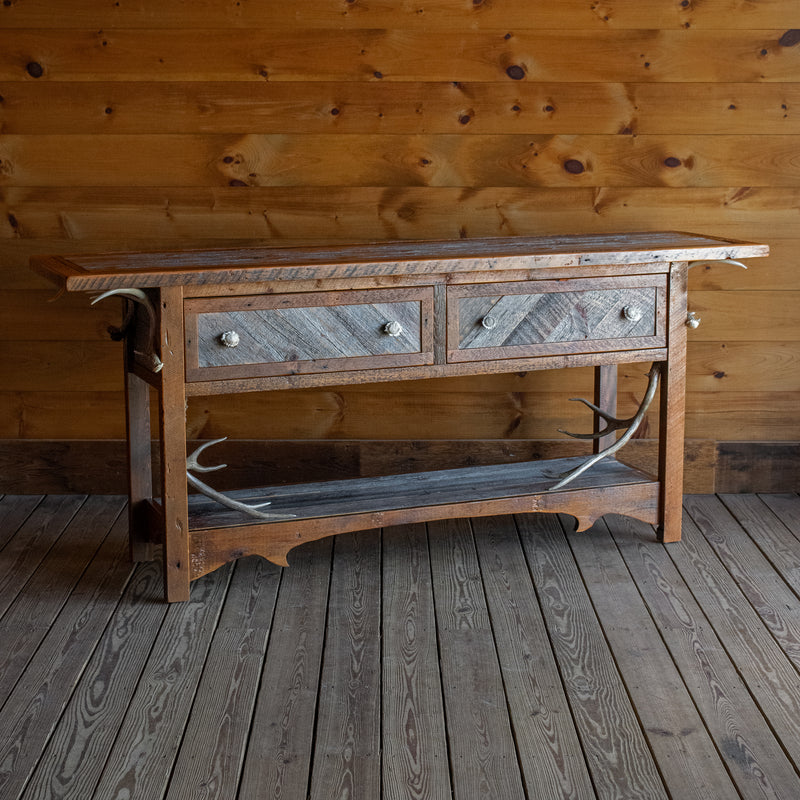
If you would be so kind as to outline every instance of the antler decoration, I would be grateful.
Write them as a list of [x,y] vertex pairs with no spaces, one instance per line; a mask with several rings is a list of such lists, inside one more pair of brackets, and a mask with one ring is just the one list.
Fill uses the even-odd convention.
[[[143,355],[150,363],[150,369],[154,372],[158,372],[163,368],[163,363],[155,351],[154,343],[155,339],[156,314],[151,302],[144,290],[133,288],[119,288],[107,291],[97,296],[91,301],[92,305],[110,296],[119,295],[140,304],[146,309],[148,317],[148,333],[147,340],[150,348],[148,352],[142,353],[135,351],[137,355]],[[132,307],[130,307],[121,327],[110,329],[112,339],[119,340],[125,336],[133,316]]]
[[547,491],[552,491],[560,489],[601,460],[613,454],[623,447],[632,437],[641,423],[656,393],[660,372],[660,364],[654,362],[648,374],[649,380],[646,392],[639,409],[633,417],[626,419],[619,419],[608,414],[593,404],[581,398],[570,398],[585,404],[608,424],[599,432],[586,434],[574,433],[563,430],[559,431],[574,438],[585,439],[598,439],[614,431],[628,428],[625,432],[616,442],[605,449],[595,454],[580,466],[560,476],[561,480]]
[[199,464],[198,457],[208,447],[226,440],[227,436],[222,438],[210,441],[202,445],[187,457],[186,461],[187,479],[188,483],[204,495],[225,506],[232,509],[260,519],[288,519],[296,516],[292,514],[271,514],[260,511],[262,507],[270,505],[270,501],[252,505],[235,500],[209,486],[193,475],[190,471],[203,472],[210,472],[225,468],[226,464],[211,466],[204,466]]
[[739,261],[731,259],[702,259],[689,262],[688,269],[700,265],[711,264],[709,265],[720,264],[726,264],[740,267],[747,270],[747,265]]

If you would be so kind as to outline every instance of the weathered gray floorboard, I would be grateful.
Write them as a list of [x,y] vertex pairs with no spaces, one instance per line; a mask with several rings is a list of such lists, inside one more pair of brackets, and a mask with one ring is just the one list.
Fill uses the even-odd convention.
[[243,756],[249,733],[281,573],[279,567],[253,556],[237,563],[217,628],[214,635],[170,783],[166,800],[186,800],[199,797],[234,797],[238,786]]
[[380,796],[381,753],[380,748],[381,673],[380,663],[380,537],[374,530],[359,533],[339,535],[335,540],[329,607],[310,793],[311,800],[372,800]]
[[24,585],[0,621],[0,639],[2,646],[0,653],[0,703],[6,698],[28,662],[47,633],[83,572],[91,563],[95,554],[113,523],[124,507],[125,501],[121,498],[97,496],[89,498],[45,556],[34,574]]
[[383,800],[445,800],[451,797],[447,745],[437,646],[434,605],[426,529],[424,525],[411,525],[387,529],[383,539],[383,623],[382,696]]
[[[118,607],[119,600],[133,569],[128,560],[127,520],[118,516],[117,521],[87,570],[83,574],[51,627],[0,711],[0,796],[5,800],[13,800],[18,797],[36,764],[105,628]],[[104,537],[107,531],[97,530],[98,539]]]
[[313,737],[327,609],[332,540],[327,539],[302,546],[292,553],[292,565],[282,576],[275,614],[275,621],[270,638],[244,763],[239,797],[283,798],[306,797],[313,752]]
[[[638,588],[702,719],[688,709],[683,720],[676,720],[680,736],[696,743],[696,751],[688,763],[659,760],[666,777],[675,769],[687,769],[702,797],[712,798],[737,797],[739,792],[743,798],[785,797],[784,790],[796,788],[797,776],[711,626],[672,562],[665,547],[654,542],[652,528],[634,520],[612,517],[609,527],[633,580],[631,588]],[[659,687],[660,680],[643,673],[640,679],[659,702],[667,719],[673,719],[676,700],[672,694],[664,695]],[[706,729],[712,738],[717,750],[708,751]],[[723,761],[730,775],[718,774]],[[630,646],[638,647],[638,631]],[[664,735],[673,733],[665,726]],[[691,538],[693,531],[684,534]]]
[[0,614],[4,614],[16,596],[36,569],[86,499],[84,496],[48,496],[25,521],[16,534],[0,552]]
[[[690,516],[684,513],[683,526],[684,537],[678,547],[668,547],[667,551],[740,675],[785,751],[795,765],[800,765],[800,677],[740,588],[722,564]],[[730,745],[739,741],[733,738]]]
[[167,609],[160,601],[163,593],[161,570],[154,561],[138,567],[121,598],[118,611],[114,614],[77,686],[24,794],[24,800],[83,800],[92,796],[149,656]]
[[[767,502],[755,495],[726,494],[718,496],[738,523],[744,529],[778,575],[795,593],[800,595],[800,560],[797,555],[800,550],[800,542],[792,532],[793,522],[788,514],[781,519],[768,503],[772,501],[780,505],[780,497],[767,498]],[[797,502],[798,512],[800,512],[800,502]]]
[[[780,576],[773,565],[739,522],[716,497],[686,496],[685,506],[695,521],[702,520],[701,528],[707,541],[796,668],[800,668],[800,600]],[[732,502],[744,515],[746,511],[741,503]],[[757,536],[759,524],[755,523],[754,531]]]
[[595,796],[569,706],[526,563],[513,518],[503,517],[473,519],[476,544],[501,668],[523,775],[529,797],[553,797],[580,800]]
[[[653,527],[623,517],[611,516],[597,524],[590,535],[574,534],[569,537],[577,561],[661,771],[671,797],[723,800],[739,795],[730,776],[746,797],[772,797],[770,779],[762,776],[763,767],[775,767],[776,773],[786,772],[786,759],[771,760],[775,750],[759,749],[759,741],[749,742],[750,727],[769,734],[765,724],[733,667],[715,641],[712,632],[700,628],[705,622],[662,546],[653,541]],[[610,533],[619,550],[609,540]]]
[[18,529],[43,499],[43,495],[3,495],[0,501],[0,548],[1,550],[16,533]]
[[445,711],[448,722],[453,793],[456,800],[481,800],[492,798],[507,800],[523,800],[524,793],[502,680],[479,570],[469,520],[447,520],[429,524],[431,563],[436,607]]
[[544,617],[560,669],[598,797],[666,800],[667,794],[632,705],[588,596],[558,520],[555,516],[530,517],[523,515],[516,518],[524,548],[539,595]]
[[181,743],[186,723],[230,579],[231,565],[227,565],[216,573],[199,579],[193,584],[190,601],[169,606],[163,623],[94,794],[94,800],[106,800],[110,798],[145,798],[157,800],[163,796]]

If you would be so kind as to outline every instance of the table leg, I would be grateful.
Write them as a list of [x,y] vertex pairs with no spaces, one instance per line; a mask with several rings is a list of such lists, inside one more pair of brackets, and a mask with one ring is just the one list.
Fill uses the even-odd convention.
[[685,420],[686,326],[687,304],[687,264],[683,262],[672,264],[669,281],[668,328],[668,360],[662,367],[660,402],[659,461],[659,480],[661,484],[658,535],[660,541],[671,542],[681,540]]
[[[605,412],[616,417],[617,409],[617,364],[595,366],[594,375],[594,404]],[[593,453],[597,453],[613,444],[616,440],[616,433],[612,432],[600,438],[593,440]],[[595,416],[594,430],[596,434],[605,424],[601,417]]]
[[153,539],[149,527],[146,511],[146,507],[153,494],[152,481],[150,410],[150,388],[147,384],[130,371],[130,357],[126,354],[125,386],[129,505],[128,509],[130,554],[133,561],[151,561],[155,557]]
[[185,374],[183,332],[183,292],[181,287],[165,287],[160,292],[160,333],[162,369],[159,396],[159,423],[161,447],[161,495],[164,520],[164,579],[166,599],[170,602],[187,601],[190,595],[190,536],[189,532],[186,472],[186,399],[184,381]]

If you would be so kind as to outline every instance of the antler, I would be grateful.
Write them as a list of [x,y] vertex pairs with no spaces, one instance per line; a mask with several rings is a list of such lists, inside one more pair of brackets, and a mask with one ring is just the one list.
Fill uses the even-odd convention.
[[295,518],[294,514],[271,514],[260,511],[262,507],[270,505],[272,501],[256,504],[249,504],[238,501],[212,488],[196,477],[190,474],[190,471],[205,472],[215,471],[226,467],[226,464],[207,466],[199,465],[198,456],[208,447],[226,440],[227,436],[204,443],[186,458],[187,481],[202,494],[219,503],[234,510],[262,519],[284,519]]
[[[135,288],[117,288],[102,293],[93,298],[91,302],[92,305],[110,296],[120,295],[140,304],[146,309],[148,316],[148,340],[150,348],[149,352],[142,353],[151,363],[152,372],[158,372],[163,368],[163,363],[155,351],[154,345],[156,318],[155,310],[148,296],[143,290]],[[132,315],[128,315],[121,329],[112,329],[112,338],[118,339],[124,336]]]
[[604,412],[592,404],[579,398],[572,398],[579,400],[591,408],[609,424],[600,432],[589,434],[577,434],[561,431],[575,438],[592,439],[599,438],[610,432],[621,429],[627,426],[627,430],[614,444],[594,455],[578,467],[560,476],[561,480],[547,491],[552,491],[560,489],[601,460],[613,454],[623,447],[631,438],[641,423],[656,393],[661,368],[659,363],[654,363],[648,373],[649,381],[647,389],[639,409],[632,418],[623,420],[612,416]]

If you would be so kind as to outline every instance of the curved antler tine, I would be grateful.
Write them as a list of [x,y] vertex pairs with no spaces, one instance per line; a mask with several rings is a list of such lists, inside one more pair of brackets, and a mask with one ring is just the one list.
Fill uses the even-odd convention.
[[290,519],[296,516],[292,514],[273,514],[262,512],[259,509],[272,503],[269,501],[257,504],[249,504],[238,501],[222,493],[215,490],[194,476],[187,472],[187,479],[189,483],[197,489],[204,495],[226,507],[260,519]]
[[226,467],[227,465],[223,464],[212,466],[204,466],[199,464],[198,459],[199,455],[205,450],[211,446],[225,441],[228,437],[223,437],[218,439],[207,442],[201,445],[188,456],[186,460],[186,469],[201,472],[209,472],[218,470]]
[[749,268],[745,264],[739,261],[731,259],[702,259],[693,261],[688,264],[688,269],[699,265],[712,264],[710,265],[719,264],[725,264],[740,267],[744,269]]
[[560,476],[561,480],[547,490],[554,491],[563,487],[602,459],[615,453],[629,441],[640,425],[651,403],[655,396],[661,369],[659,363],[653,363],[648,375],[649,380],[646,392],[639,409],[636,414],[630,421],[630,425],[625,432],[614,444],[594,455],[578,467]]
[[91,301],[92,305],[111,296],[124,296],[141,303],[147,307],[152,311],[152,305],[147,295],[143,290],[135,288],[115,288],[102,293],[94,297]]
[[150,346],[146,352],[137,354],[148,358],[150,362],[149,367],[153,372],[158,373],[163,367],[163,363],[156,352],[154,344],[155,328],[157,319],[155,310],[147,294],[141,289],[130,287],[122,287],[109,290],[94,297],[91,301],[92,305],[111,296],[122,296],[141,304],[148,312]]
[[608,423],[602,430],[591,433],[576,433],[570,432],[564,429],[558,429],[558,431],[573,438],[589,440],[601,438],[606,435],[614,431],[619,430],[630,425],[633,418],[626,419],[622,419],[615,417],[604,411],[594,404],[582,398],[568,398],[572,401],[577,401],[582,403],[592,410],[596,415],[603,419]]

